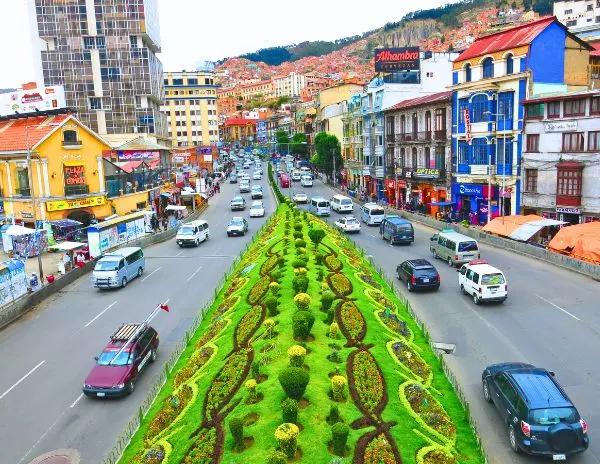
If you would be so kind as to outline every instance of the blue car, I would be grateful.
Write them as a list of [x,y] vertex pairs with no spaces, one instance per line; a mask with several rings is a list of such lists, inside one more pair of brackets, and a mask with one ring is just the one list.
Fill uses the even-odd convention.
[[380,225],[380,235],[383,240],[388,240],[392,245],[396,243],[407,244],[414,242],[414,230],[412,224],[408,221],[398,216],[385,216]]

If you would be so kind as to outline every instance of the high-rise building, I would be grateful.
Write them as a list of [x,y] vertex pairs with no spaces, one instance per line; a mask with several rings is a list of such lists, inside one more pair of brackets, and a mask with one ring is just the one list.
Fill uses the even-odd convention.
[[286,76],[277,76],[272,79],[274,89],[275,97],[290,97],[292,98],[299,97],[302,89],[306,87],[307,83],[304,75],[291,72]]
[[217,103],[217,87],[213,73],[200,71],[190,72],[183,71],[181,72],[168,72],[164,74],[164,84],[166,95],[166,103],[161,108],[168,118],[168,129],[173,147],[193,145],[208,145],[219,141],[219,133]]
[[156,56],[161,47],[156,0],[28,0],[35,38],[35,46],[39,48],[39,57],[45,85],[64,85],[67,106],[75,109],[81,121],[116,146],[144,134],[155,136],[157,140],[167,140],[167,117],[159,110],[164,96],[162,64]]

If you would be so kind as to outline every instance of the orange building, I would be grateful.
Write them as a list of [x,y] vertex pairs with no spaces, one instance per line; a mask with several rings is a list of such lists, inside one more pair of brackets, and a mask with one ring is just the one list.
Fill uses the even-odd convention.
[[230,118],[223,123],[220,127],[221,137],[221,141],[228,143],[236,143],[244,146],[252,143],[256,141],[256,124],[259,119]]

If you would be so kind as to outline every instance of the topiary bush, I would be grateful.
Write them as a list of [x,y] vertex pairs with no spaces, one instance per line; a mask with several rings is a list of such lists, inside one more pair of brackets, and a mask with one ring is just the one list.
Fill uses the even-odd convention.
[[302,231],[303,225],[301,224],[295,224],[294,226],[294,230],[297,232]]
[[345,397],[345,388],[347,383],[346,378],[340,375],[336,375],[331,378],[332,393],[334,401],[342,401]]
[[257,387],[257,381],[254,379],[250,379],[245,382],[244,386],[248,392],[248,402],[253,403],[257,402],[258,398]]
[[332,405],[331,407],[330,405],[330,410],[328,415],[326,418],[327,422],[332,425],[339,422],[343,422],[343,421],[340,415],[339,410],[337,405]]
[[324,230],[319,228],[314,228],[309,229],[308,234],[309,237],[313,244],[314,244],[315,248],[317,248],[321,241],[322,241],[326,234]]
[[297,424],[298,420],[298,401],[291,398],[287,398],[282,401],[281,405],[282,411],[282,418],[284,423],[292,423]]
[[297,275],[292,279],[292,283],[295,294],[302,293],[306,293],[306,292],[308,288],[308,278],[304,275]]
[[285,260],[281,255],[277,260],[277,265],[278,263],[279,267],[283,267],[285,264]]
[[292,318],[292,326],[294,337],[297,337],[305,341],[309,336],[314,323],[315,319],[311,312],[302,310],[296,312]]
[[267,308],[269,317],[273,317],[279,314],[279,312],[277,308],[278,306],[278,302],[277,298],[273,296],[270,296],[265,299],[264,303]]
[[251,365],[251,375],[253,379],[258,381],[258,380],[260,376],[260,363],[257,361],[253,361]]
[[303,237],[303,233],[301,232],[297,232],[297,231],[293,233],[293,237],[296,239],[302,239]]
[[295,242],[295,247],[297,248],[301,248],[299,247],[305,248],[306,246],[306,241],[301,239],[296,239]]
[[349,433],[349,428],[347,425],[340,422],[336,422],[331,428],[332,434],[333,450],[335,454],[339,456],[343,456],[345,452],[346,445]]
[[299,428],[295,424],[289,423],[284,423],[277,428],[275,432],[275,437],[279,444],[279,447],[288,458],[293,458],[295,455],[297,447],[297,439],[299,432]]
[[330,307],[327,311],[327,318],[326,316],[325,322],[326,324],[330,324],[334,321],[335,317],[335,309],[334,307]]
[[336,339],[337,339],[339,330],[339,327],[337,323],[336,322],[332,322],[330,325],[328,334],[329,338]]
[[293,346],[289,348],[288,352],[287,352],[290,363],[291,366],[296,367],[303,367],[305,358],[307,352],[305,348],[301,346],[297,345],[293,345]]
[[271,288],[271,293],[276,296],[279,294],[279,284],[276,282],[271,282],[269,285],[270,290]]
[[288,397],[299,401],[303,396],[310,379],[308,372],[301,368],[297,367],[288,367],[281,371],[278,377],[280,384]]
[[243,451],[244,446],[243,441],[243,432],[244,424],[242,419],[238,418],[232,418],[229,422],[229,428],[232,435],[234,439],[234,450],[239,452]]
[[292,267],[297,268],[305,268],[307,265],[307,259],[303,256],[299,256],[292,261]]
[[319,265],[321,265],[324,257],[322,253],[316,253],[314,256],[316,264]]
[[321,308],[323,311],[327,311],[331,306],[335,298],[335,295],[330,291],[324,291],[322,295],[321,296]]
[[277,451],[273,451],[268,457],[267,460],[267,464],[287,464],[287,456],[282,452],[278,450],[275,450]]
[[294,298],[294,302],[296,306],[299,310],[308,310],[310,306],[311,300],[311,298],[309,294],[305,293],[298,293]]

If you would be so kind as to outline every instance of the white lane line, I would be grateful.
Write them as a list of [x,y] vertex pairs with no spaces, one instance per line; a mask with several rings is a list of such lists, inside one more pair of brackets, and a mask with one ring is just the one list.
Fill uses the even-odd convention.
[[153,271],[142,279],[142,283],[143,282],[145,281],[155,273],[159,271],[163,267],[159,267]]
[[558,309],[564,313],[578,321],[581,321],[581,319],[563,308],[557,305],[552,302],[541,296],[536,294],[535,296],[540,299],[554,307]]
[[44,360],[39,363],[27,373],[12,386],[1,395],[0,396],[0,400],[1,400],[9,393],[21,383],[30,375],[42,365],[47,361],[45,360]]
[[190,281],[203,267],[204,266],[199,266],[195,272],[194,270],[194,273],[188,277],[187,281]]
[[65,409],[51,425],[34,444],[26,453],[21,459],[18,464],[21,464],[27,457],[37,446],[47,435],[56,425],[58,422],[67,411]]
[[74,408],[77,403],[83,398],[84,394],[82,393],[70,406],[70,408]]
[[112,307],[118,302],[116,301],[115,301],[103,310],[98,314],[83,327],[87,327],[90,325],[101,316],[108,310]]
[[177,254],[174,256],[177,257],[181,256],[182,253],[183,255],[183,250],[182,250]]

